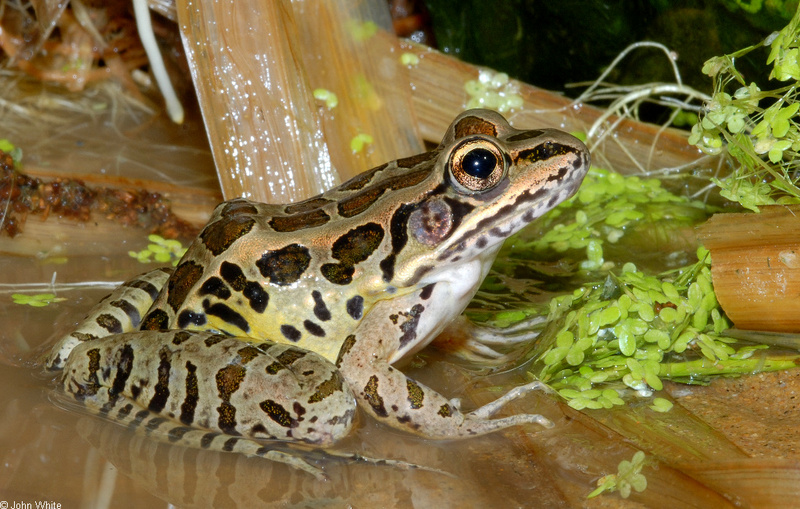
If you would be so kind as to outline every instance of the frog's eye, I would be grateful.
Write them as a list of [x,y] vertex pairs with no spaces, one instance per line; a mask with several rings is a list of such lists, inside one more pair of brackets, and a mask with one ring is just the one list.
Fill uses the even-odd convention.
[[505,172],[505,159],[499,147],[489,140],[481,138],[474,138],[463,142],[455,148],[451,154],[449,168],[454,180],[469,192],[484,191],[490,189],[499,183]]
[[479,179],[486,179],[490,177],[498,163],[497,159],[494,153],[489,150],[482,148],[477,148],[470,151],[464,155],[461,161],[461,166],[464,172],[472,177]]

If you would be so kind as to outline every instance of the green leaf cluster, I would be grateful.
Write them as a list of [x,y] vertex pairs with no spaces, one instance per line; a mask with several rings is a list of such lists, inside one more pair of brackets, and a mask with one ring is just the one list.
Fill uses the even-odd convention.
[[21,305],[28,305],[34,307],[45,307],[52,303],[66,300],[65,298],[57,297],[52,293],[30,295],[15,293],[11,295],[13,303]]
[[19,166],[21,164],[22,156],[22,149],[16,146],[7,139],[5,138],[0,138],[0,151],[10,155],[13,161],[15,166]]
[[618,468],[618,473],[605,476],[598,481],[598,488],[589,494],[586,498],[592,498],[599,495],[604,492],[610,492],[619,491],[621,498],[629,498],[632,489],[638,492],[643,492],[647,487],[647,481],[645,476],[641,472],[645,459],[645,453],[642,451],[637,451],[630,461],[624,460],[619,463]]
[[610,268],[611,264],[606,263],[604,252],[607,243],[616,244],[629,231],[669,220],[672,227],[680,225],[692,225],[706,217],[706,207],[704,203],[676,195],[663,188],[660,179],[635,176],[624,176],[613,171],[591,167],[578,193],[538,221],[538,229],[541,233],[527,240],[523,234],[507,244],[513,253],[542,253],[549,250],[561,253],[571,250],[585,250],[585,258],[580,265],[581,270],[591,271]]
[[[770,78],[785,84],[773,90],[763,91],[753,82],[748,83],[735,66],[736,60],[763,45],[750,46],[732,54],[712,58],[705,63],[702,71],[714,79],[714,94],[697,123],[693,126],[689,141],[708,154],[721,154],[725,148],[738,165],[731,175],[723,179],[711,179],[719,188],[722,196],[754,211],[761,205],[800,203],[800,190],[797,186],[797,163],[800,150],[800,124],[798,120],[798,85],[800,81],[800,7],[790,22],[782,31],[772,34],[763,44],[771,48],[765,64],[772,66]],[[726,91],[735,87],[732,95]]]
[[465,106],[467,109],[474,108],[488,108],[502,113],[523,108],[523,99],[519,92],[519,86],[510,80],[508,75],[504,73],[497,73],[487,70],[481,70],[477,80],[470,80],[465,83],[464,89],[470,97]]
[[175,267],[181,258],[185,253],[187,249],[178,240],[170,239],[165,239],[159,235],[155,234],[151,234],[147,237],[150,242],[146,248],[140,251],[129,251],[129,256],[135,258],[141,263],[149,263],[153,262],[162,263],[170,263]]
[[[662,388],[664,378],[699,383],[711,375],[726,371],[728,361],[732,361],[731,370],[740,369],[741,360],[748,359],[759,346],[734,347],[735,341],[723,335],[729,324],[718,304],[712,287],[709,256],[703,248],[698,251],[699,261],[686,269],[663,273],[657,277],[644,274],[631,263],[626,263],[619,275],[609,274],[605,280],[582,286],[571,293],[551,299],[547,327],[542,334],[534,353],[533,375],[555,389],[574,408],[609,408],[624,403],[618,391],[628,388],[646,397]],[[681,365],[690,359],[703,359],[708,365]],[[655,410],[663,410],[668,404],[654,402]]]

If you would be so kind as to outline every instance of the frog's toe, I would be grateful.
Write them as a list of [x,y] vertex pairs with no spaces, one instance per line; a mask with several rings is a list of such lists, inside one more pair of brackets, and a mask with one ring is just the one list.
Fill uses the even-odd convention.
[[538,337],[541,327],[546,321],[544,317],[536,317],[528,319],[506,328],[495,327],[475,324],[462,316],[457,320],[449,325],[436,339],[434,343],[439,349],[445,350],[470,362],[494,366],[501,365],[519,358],[520,350],[528,347],[530,343]]
[[535,390],[552,391],[547,385],[539,381],[535,381],[530,383],[513,388],[501,397],[473,411],[468,414],[472,417],[480,419],[487,419],[508,403],[514,400],[522,397],[528,393]]

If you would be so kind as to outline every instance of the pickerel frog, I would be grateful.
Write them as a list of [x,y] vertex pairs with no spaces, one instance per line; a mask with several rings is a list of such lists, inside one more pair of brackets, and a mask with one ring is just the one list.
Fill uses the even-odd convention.
[[207,448],[268,456],[270,448],[256,440],[275,439],[327,446],[349,433],[358,408],[387,425],[433,439],[451,439],[484,434],[514,425],[549,422],[538,414],[491,418],[505,403],[539,386],[529,383],[470,413],[463,413],[456,403],[391,366],[425,347],[468,305],[505,239],[576,192],[589,166],[589,152],[578,139],[557,130],[516,130],[494,111],[470,110],[458,116],[434,151],[384,164],[314,198],[287,205],[269,205],[238,199],[222,203],[173,272],[162,268],[133,279],[111,294],[54,347],[45,364],[51,369],[63,369],[63,388],[90,408],[117,421],[166,434],[170,441]]

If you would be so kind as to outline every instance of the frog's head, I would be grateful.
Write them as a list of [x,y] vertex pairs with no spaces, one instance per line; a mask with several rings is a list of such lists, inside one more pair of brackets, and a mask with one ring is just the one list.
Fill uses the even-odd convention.
[[568,134],[554,129],[518,130],[510,126],[500,114],[486,110],[469,110],[458,116],[450,126],[440,146],[432,177],[439,178],[439,184],[416,203],[407,205],[405,229],[409,243],[403,254],[414,255],[396,266],[395,281],[411,286],[435,277],[439,268],[479,260],[486,271],[505,239],[574,194],[579,187],[590,165],[589,153],[583,142]]

